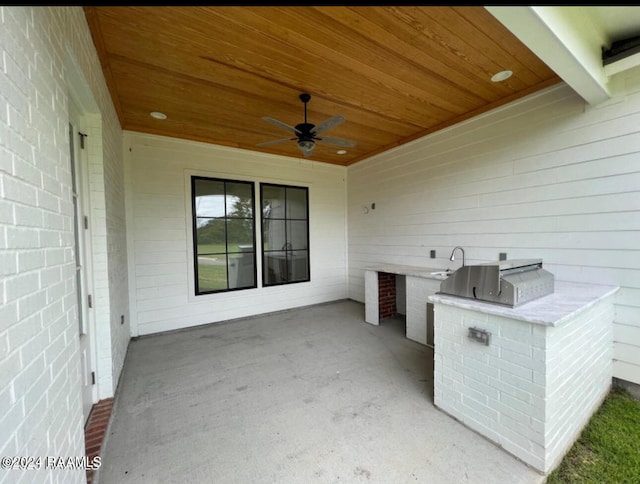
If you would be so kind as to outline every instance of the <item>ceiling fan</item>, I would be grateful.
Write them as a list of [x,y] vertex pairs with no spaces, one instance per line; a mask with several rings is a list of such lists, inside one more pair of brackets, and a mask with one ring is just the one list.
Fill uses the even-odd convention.
[[338,138],[319,136],[318,135],[337,126],[346,120],[342,115],[335,115],[316,125],[307,122],[307,104],[311,97],[309,93],[303,93],[298,96],[304,104],[304,122],[299,124],[294,127],[270,117],[265,116],[262,119],[274,125],[291,132],[297,136],[294,137],[274,140],[261,143],[256,146],[264,147],[289,141],[295,141],[305,157],[311,156],[316,142],[321,141],[330,144],[343,147],[353,147],[357,145],[354,141]]

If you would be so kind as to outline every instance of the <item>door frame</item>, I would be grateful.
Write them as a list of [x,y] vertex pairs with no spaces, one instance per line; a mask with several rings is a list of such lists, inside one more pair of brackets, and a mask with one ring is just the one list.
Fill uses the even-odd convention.
[[[82,262],[81,277],[81,295],[78,309],[79,325],[78,330],[80,361],[80,375],[82,406],[84,422],[88,419],[92,405],[97,402],[97,353],[95,318],[93,309],[89,307],[88,297],[94,294],[92,244],[91,219],[89,215],[91,211],[88,170],[88,148],[81,148],[81,133],[85,133],[83,114],[77,103],[70,96],[69,101],[69,116],[70,142],[73,146],[73,153],[70,152],[70,161],[74,164],[78,202],[78,218],[74,212],[74,223],[77,227],[79,242],[78,253]],[[94,300],[92,306],[96,306]]]

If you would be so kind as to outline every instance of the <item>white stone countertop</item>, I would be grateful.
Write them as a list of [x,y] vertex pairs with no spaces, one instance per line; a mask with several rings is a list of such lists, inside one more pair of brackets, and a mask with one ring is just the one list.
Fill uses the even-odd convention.
[[390,273],[439,280],[441,281],[446,279],[446,275],[438,273],[443,273],[446,269],[417,266],[413,266],[396,264],[381,264],[373,266],[367,267],[364,269],[379,272]]
[[429,301],[472,310],[485,313],[547,326],[558,326],[564,321],[595,304],[602,299],[615,293],[620,287],[614,286],[589,284],[559,281],[555,281],[554,293],[545,296],[513,308],[497,304],[443,294],[438,294],[428,297]]

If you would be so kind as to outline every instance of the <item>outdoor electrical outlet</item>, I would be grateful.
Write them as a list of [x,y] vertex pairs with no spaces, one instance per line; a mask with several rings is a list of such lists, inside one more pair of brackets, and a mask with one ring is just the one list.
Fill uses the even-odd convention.
[[507,254],[503,252],[502,252],[500,253],[499,254],[499,259],[500,261],[507,260]]
[[473,328],[468,328],[468,337],[472,340],[483,344],[489,347],[490,343],[490,339],[491,333],[485,330],[475,327],[471,327]]
[[431,250],[430,253],[430,258],[434,259],[435,257],[436,259],[436,252],[435,250]]

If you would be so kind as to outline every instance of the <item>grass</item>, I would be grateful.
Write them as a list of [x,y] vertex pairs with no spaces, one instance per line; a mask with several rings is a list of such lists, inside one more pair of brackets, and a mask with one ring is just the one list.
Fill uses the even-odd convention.
[[[198,286],[200,291],[211,291],[227,289],[227,260],[224,251],[224,246],[211,244],[209,245],[198,245],[198,253],[215,253],[210,255],[199,255],[198,274]],[[238,258],[240,254],[230,254],[229,257],[230,262],[233,263],[233,259]],[[217,262],[208,264],[199,259],[209,259]],[[237,282],[231,281],[232,286]],[[237,250],[237,246],[231,248]]]
[[[210,291],[223,289],[227,289],[227,275],[226,258],[225,253],[226,249],[225,244],[198,244],[197,249],[199,254],[214,254],[212,255],[202,255],[198,257],[218,260],[220,264],[198,264],[198,282],[200,291]],[[237,250],[237,246],[230,248]]]
[[635,400],[626,390],[614,387],[589,422],[576,442],[566,455],[560,465],[547,478],[546,484],[640,484],[640,401]]
[[198,282],[200,291],[207,291],[223,289],[227,289],[227,274],[226,265],[211,265],[199,264],[198,269],[198,276],[199,282]]
[[198,254],[225,254],[226,250],[225,244],[198,244]]

